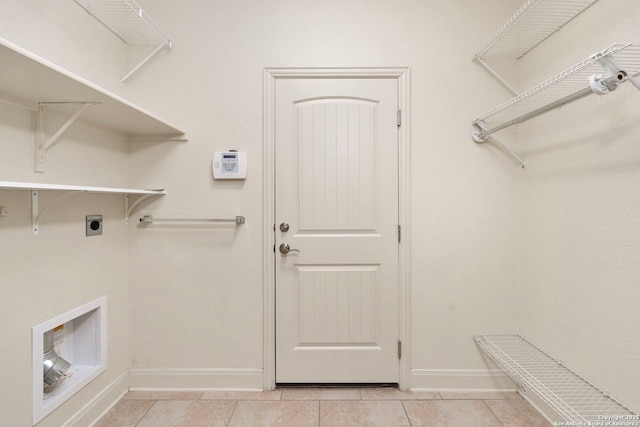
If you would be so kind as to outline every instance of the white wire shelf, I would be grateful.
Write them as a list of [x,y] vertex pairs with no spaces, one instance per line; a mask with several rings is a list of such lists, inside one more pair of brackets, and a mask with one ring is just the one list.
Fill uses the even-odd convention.
[[148,14],[133,0],[73,0],[125,43],[131,45],[147,45],[154,46],[153,51],[126,74],[120,81],[125,81],[162,49],[173,47],[170,39]]
[[473,59],[519,59],[598,0],[528,0],[482,47],[475,55]]
[[558,414],[562,421],[571,422],[583,422],[587,425],[598,425],[606,419],[625,420],[636,423],[628,425],[640,425],[640,420],[635,413],[552,357],[541,350],[521,335],[480,335],[473,338],[478,346],[485,352],[509,375],[526,390],[530,391]]
[[[614,44],[582,61],[502,104],[474,120],[472,124],[480,130],[474,134],[474,139],[480,143],[493,133],[513,125],[521,123],[545,112],[593,93],[607,93],[614,90],[627,79],[637,86],[639,82],[635,78],[640,72],[640,46]],[[597,90],[605,85],[610,85],[602,91]]]

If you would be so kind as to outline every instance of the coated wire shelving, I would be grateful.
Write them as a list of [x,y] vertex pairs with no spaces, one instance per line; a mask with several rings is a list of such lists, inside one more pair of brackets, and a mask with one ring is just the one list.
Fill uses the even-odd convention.
[[473,61],[481,65],[511,92],[516,96],[519,92],[486,61],[491,60],[516,60],[521,58],[596,2],[598,0],[528,0],[474,55]]
[[527,120],[593,93],[600,94],[610,93],[627,80],[640,89],[640,82],[634,77],[640,75],[640,47],[629,44],[623,45],[614,44],[594,54],[582,61],[515,97],[474,120],[472,124],[480,130],[473,135],[476,142],[484,142],[489,135],[516,124],[522,123]]
[[574,425],[606,425],[605,421],[626,421],[631,426],[640,426],[640,417],[622,404],[545,352],[520,335],[478,335],[473,338],[478,346],[494,360],[508,375],[528,392],[531,392],[557,413],[561,421],[579,423]]
[[125,81],[161,50],[166,48],[171,49],[173,44],[170,39],[146,12],[133,0],[73,0],[125,43],[129,45],[145,45],[152,46],[153,50],[126,74],[122,77],[121,82]]
[[[627,80],[631,80],[640,90],[640,84],[634,80],[634,75],[611,64],[611,53],[620,51],[628,46],[618,47],[613,46],[592,56],[570,68],[523,93],[514,88],[494,67],[496,60],[518,60],[590,7],[599,0],[527,0],[524,4],[474,55],[473,61],[479,64],[512,93],[516,97],[471,122],[479,130],[471,135],[476,143],[485,142],[489,137],[524,168],[525,161],[502,143],[493,133],[529,119],[592,93],[588,88],[589,83],[593,91],[600,93],[608,93]],[[602,65],[607,73],[604,77],[594,73],[592,65]],[[624,75],[617,73],[623,71]]]
[[474,56],[474,60],[483,59],[519,59],[555,32],[559,30],[565,25],[598,0],[528,0],[481,48]]

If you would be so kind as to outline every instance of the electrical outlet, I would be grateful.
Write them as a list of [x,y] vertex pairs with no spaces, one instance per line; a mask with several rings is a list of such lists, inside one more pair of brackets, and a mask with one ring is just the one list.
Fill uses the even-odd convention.
[[103,219],[102,215],[86,215],[86,236],[91,236],[102,235],[103,227]]

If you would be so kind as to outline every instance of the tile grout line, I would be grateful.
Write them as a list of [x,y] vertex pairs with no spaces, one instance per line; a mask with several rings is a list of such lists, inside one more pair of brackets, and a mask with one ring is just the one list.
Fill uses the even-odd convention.
[[226,423],[226,426],[228,427],[230,424],[231,426],[231,421],[236,411],[239,401],[240,400],[236,400],[235,403],[233,410],[229,418]]
[[135,426],[138,426],[144,419],[155,405],[158,401],[159,400],[154,400],[153,403],[147,410],[140,419],[136,422]]
[[404,400],[400,400],[403,410],[405,414],[405,416],[408,422],[410,427],[414,426],[413,425],[411,421],[411,419],[408,414],[407,410],[405,406],[405,402]]
[[498,421],[502,427],[505,427],[503,422],[502,421],[495,413],[490,406],[486,403],[485,399],[482,399],[482,403],[488,408],[491,413]]

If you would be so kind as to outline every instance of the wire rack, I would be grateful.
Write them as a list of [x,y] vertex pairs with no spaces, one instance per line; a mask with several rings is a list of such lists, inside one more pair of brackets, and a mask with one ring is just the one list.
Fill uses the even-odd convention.
[[519,123],[518,119],[547,105],[556,103],[590,87],[589,76],[606,73],[601,62],[605,58],[612,58],[629,75],[634,76],[640,73],[640,46],[614,44],[567,69],[493,109],[475,120],[474,124],[481,122],[485,125],[492,123],[504,123],[514,120]]
[[171,40],[134,0],[73,0],[83,8],[117,36],[125,43],[135,45],[162,45],[171,46]]
[[497,33],[492,36],[476,54],[473,58],[496,59],[517,59],[523,56],[598,0],[528,0],[500,29]]
[[525,389],[531,391],[556,412],[564,421],[593,423],[599,423],[606,419],[613,420],[628,420],[631,425],[640,426],[640,421],[636,414],[561,363],[544,352],[520,335],[479,335],[474,338],[479,347],[495,360],[500,367]]

